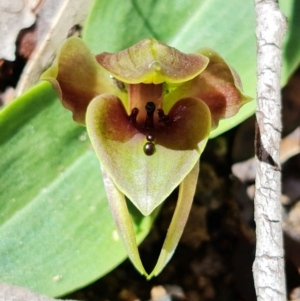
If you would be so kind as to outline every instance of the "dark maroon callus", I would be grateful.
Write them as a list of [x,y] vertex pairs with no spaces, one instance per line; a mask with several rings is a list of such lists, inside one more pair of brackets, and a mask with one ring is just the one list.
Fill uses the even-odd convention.
[[129,120],[131,124],[136,124],[136,119],[139,111],[138,108],[133,108],[131,114],[130,116],[129,114]]
[[150,156],[154,154],[155,150],[155,145],[151,142],[147,142],[144,146],[144,153],[148,156]]
[[155,136],[152,134],[147,134],[146,139],[148,140],[146,141],[153,142],[155,140]]
[[159,119],[159,122],[164,124],[168,122],[170,120],[168,115],[165,115],[163,110],[162,109],[158,109],[157,111]]
[[146,107],[145,105],[146,114],[147,112],[145,123],[145,129],[153,129],[154,127],[154,122],[153,117],[155,110],[156,107],[154,103],[152,102],[147,102]]

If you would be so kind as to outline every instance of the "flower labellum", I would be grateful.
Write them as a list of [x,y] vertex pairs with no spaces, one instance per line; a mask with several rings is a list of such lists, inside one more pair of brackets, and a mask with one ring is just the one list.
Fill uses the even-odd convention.
[[[235,115],[243,104],[252,99],[242,93],[241,81],[237,73],[213,50],[204,49],[194,54],[185,54],[165,44],[151,38],[143,40],[129,48],[117,53],[104,53],[94,56],[81,39],[72,37],[65,42],[52,66],[42,75],[41,79],[49,81],[57,92],[63,106],[72,112],[74,121],[86,126],[92,144],[100,161],[107,195],[110,207],[119,232],[129,257],[137,269],[149,278],[160,273],[171,257],[177,245],[188,217],[195,191],[199,172],[199,159],[208,139],[210,131],[218,126],[219,120]],[[179,185],[179,193],[176,208],[156,266],[150,275],[146,272],[140,259],[130,215],[127,208],[125,196],[146,216],[151,214],[170,194]]]

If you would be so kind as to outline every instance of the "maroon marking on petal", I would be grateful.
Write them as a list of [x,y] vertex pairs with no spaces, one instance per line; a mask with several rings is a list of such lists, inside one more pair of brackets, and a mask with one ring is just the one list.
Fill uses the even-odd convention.
[[153,120],[155,109],[156,107],[154,102],[147,102],[145,108],[146,112],[145,129],[149,129],[150,130],[154,129],[154,120]]
[[99,115],[101,118],[99,121],[99,126],[105,137],[110,140],[115,140],[121,142],[126,142],[134,137],[134,135],[138,134],[139,132],[134,125],[130,123],[128,116],[124,107],[121,101],[115,96],[106,94],[107,95],[103,95],[104,100],[101,106]]
[[73,86],[68,83],[65,83],[60,81],[59,83],[62,93],[62,103],[66,109],[72,111],[73,115],[73,119],[78,122],[84,124],[85,116],[87,107],[91,100],[96,96],[95,94],[88,91],[84,91],[81,89],[76,87],[75,85]]
[[211,124],[209,109],[202,101],[196,98],[186,98],[178,101],[171,109],[168,115],[169,119],[167,126],[161,125],[158,129],[154,131],[156,143],[168,148],[176,150],[187,150],[198,149],[198,143],[203,140],[208,136]]
[[190,95],[199,98],[205,102],[210,109],[212,117],[212,125],[214,129],[217,126],[220,119],[231,117],[236,114],[242,104],[241,99],[241,95],[239,89],[235,86],[234,79],[230,70],[226,63],[218,63],[210,62],[207,68],[198,76],[189,83],[190,87]]
[[169,113],[169,121],[167,126],[157,123],[154,128],[150,132],[142,126],[132,124],[120,99],[112,95],[103,94],[100,101],[98,96],[95,100],[99,103],[92,109],[98,111],[94,116],[95,120],[92,124],[99,129],[93,131],[101,133],[103,140],[112,140],[125,143],[134,138],[136,142],[136,147],[139,148],[146,137],[147,141],[143,147],[144,153],[149,156],[153,155],[158,145],[175,150],[198,150],[198,144],[208,136],[211,122],[209,108],[200,100],[196,98],[187,98],[179,100],[171,109]]

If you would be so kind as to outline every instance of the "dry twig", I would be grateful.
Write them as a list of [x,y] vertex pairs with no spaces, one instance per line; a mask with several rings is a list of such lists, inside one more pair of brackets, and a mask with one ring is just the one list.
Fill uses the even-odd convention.
[[256,17],[257,57],[257,106],[256,119],[257,119],[255,144],[257,169],[256,175],[255,210],[256,232],[257,238],[256,255],[253,267],[255,286],[258,301],[265,301],[269,300],[278,301],[286,301],[283,240],[282,233],[281,210],[280,198],[281,192],[281,179],[279,157],[279,150],[281,135],[281,109],[280,86],[281,62],[281,46],[284,35],[286,31],[286,22],[285,18],[279,9],[277,1],[273,0],[254,0],[255,5]]

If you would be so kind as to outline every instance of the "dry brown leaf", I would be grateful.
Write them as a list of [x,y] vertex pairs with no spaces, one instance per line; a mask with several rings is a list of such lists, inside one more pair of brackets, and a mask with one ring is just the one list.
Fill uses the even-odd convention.
[[33,11],[39,0],[13,0],[15,1],[0,0],[0,39],[1,43],[0,52],[0,59],[4,59],[10,61],[15,61],[16,43],[17,37],[21,29],[30,27],[35,21],[35,16]]
[[16,96],[20,95],[39,80],[40,75],[48,66],[52,61],[63,42],[67,37],[70,29],[75,25],[83,22],[88,12],[92,0],[78,0],[74,1],[70,0],[45,0],[39,12],[39,17],[37,21],[37,46],[26,65],[19,81],[16,91]]

